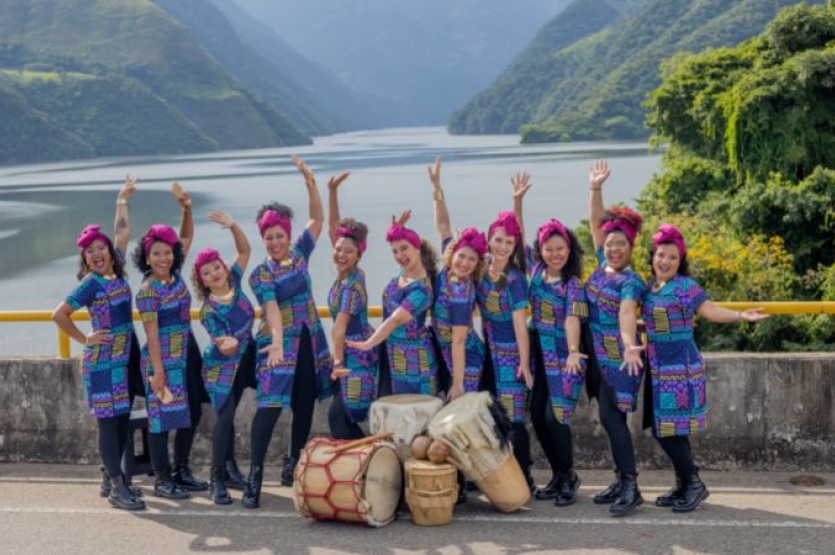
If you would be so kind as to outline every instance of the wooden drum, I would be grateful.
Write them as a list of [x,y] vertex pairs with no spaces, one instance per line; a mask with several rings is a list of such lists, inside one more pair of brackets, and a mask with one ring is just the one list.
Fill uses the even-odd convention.
[[426,430],[432,418],[441,408],[443,403],[439,398],[427,395],[413,394],[383,396],[371,404],[369,415],[369,424],[371,433],[375,434],[388,431],[395,432],[392,439],[401,461],[405,463],[411,456],[410,445],[415,436]]
[[453,465],[446,463],[435,464],[429,461],[411,459],[405,462],[406,483],[405,498],[410,510],[413,522],[418,525],[427,526],[435,526],[448,524],[452,521],[454,508],[458,493],[457,470]]

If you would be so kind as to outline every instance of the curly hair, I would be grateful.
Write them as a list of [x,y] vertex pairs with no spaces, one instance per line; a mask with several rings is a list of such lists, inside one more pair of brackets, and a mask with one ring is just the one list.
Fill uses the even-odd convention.
[[[690,277],[690,272],[689,263],[686,252],[680,259],[679,266],[677,273],[679,275]],[[656,248],[652,248],[649,254],[649,266],[651,271],[651,275],[655,278],[655,271],[653,263]],[[665,245],[667,244],[676,246],[672,241],[667,243],[659,243]]]
[[[570,245],[568,258],[561,271],[561,278],[565,283],[572,277],[581,278],[583,265],[583,259],[584,251],[573,231],[569,228],[565,228],[570,240]],[[534,243],[531,257],[534,262],[542,262],[541,250],[542,246],[537,238]]]
[[608,222],[622,220],[627,222],[630,226],[634,228],[636,233],[640,233],[643,223],[643,218],[639,212],[627,206],[611,206],[601,217],[599,223],[600,226]]
[[270,202],[272,203],[265,204],[258,210],[255,222],[258,223],[266,211],[271,210],[277,212],[281,216],[292,220],[294,216],[294,210],[287,205],[276,202]]
[[367,239],[369,230],[367,225],[352,218],[344,218],[339,221],[337,225],[350,231],[353,236],[349,239],[355,239],[355,243],[360,243]]
[[438,273],[438,268],[437,264],[438,254],[434,247],[425,239],[421,239],[420,255],[422,264],[430,279],[430,283],[434,284],[436,278]]
[[[447,269],[451,269],[452,265],[452,260],[455,250],[462,237],[458,236],[452,239],[444,250],[442,256],[444,265]],[[471,276],[475,283],[479,283],[483,275],[486,267],[486,263],[483,257],[479,257],[475,268]]]
[[[126,277],[123,258],[117,255],[115,247],[108,237],[106,243],[112,261],[113,271],[117,278],[122,279]],[[84,250],[81,250],[80,253],[78,270],[76,276],[79,281],[92,271],[87,264],[84,255]]]
[[[151,268],[148,262],[146,253],[143,246],[144,235],[138,242],[132,256],[133,263],[144,276],[151,274]],[[185,259],[182,243],[179,239],[173,247],[173,256],[174,258],[171,269],[172,274],[181,270]]]

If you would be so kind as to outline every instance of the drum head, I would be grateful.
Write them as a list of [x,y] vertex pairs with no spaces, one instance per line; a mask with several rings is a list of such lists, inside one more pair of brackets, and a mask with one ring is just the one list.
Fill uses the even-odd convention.
[[398,506],[403,484],[400,461],[395,450],[388,446],[380,446],[371,456],[367,466],[364,497],[368,507],[368,513],[371,518],[370,524],[379,526],[387,524],[394,518]]
[[395,395],[390,395],[378,398],[374,403],[389,404],[396,404],[415,405],[423,403],[437,403],[441,400],[434,396],[418,394],[399,394]]

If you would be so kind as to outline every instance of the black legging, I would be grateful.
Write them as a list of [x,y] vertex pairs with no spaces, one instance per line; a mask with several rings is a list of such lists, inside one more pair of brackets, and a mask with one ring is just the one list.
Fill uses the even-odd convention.
[[677,475],[683,477],[687,477],[695,475],[697,470],[693,460],[689,436],[676,436],[661,438],[656,436],[656,440],[665,452],[672,462]]
[[237,407],[247,383],[246,373],[255,360],[255,345],[251,343],[243,354],[236,371],[229,397],[218,413],[212,439],[212,465],[220,467],[225,461],[234,459],[234,420]]
[[350,416],[344,404],[340,387],[338,388],[331,405],[328,414],[328,418],[331,435],[336,439],[359,439],[366,436],[362,429]]
[[600,420],[608,435],[615,464],[621,474],[630,475],[636,475],[635,457],[631,434],[627,424],[626,414],[618,409],[614,389],[603,379],[600,384],[600,390],[598,398]]
[[126,447],[129,428],[129,422],[130,418],[129,414],[126,414],[114,417],[97,419],[98,429],[98,443],[100,456],[109,476],[114,477],[122,475],[121,465],[122,457]]
[[[291,430],[291,441],[290,456],[297,460],[300,452],[306,443],[311,430],[316,398],[316,370],[309,330],[305,325],[302,332],[299,343],[299,352],[294,374],[293,391],[291,402],[291,408],[293,415]],[[269,408],[258,408],[252,426],[252,466],[263,466],[275,426],[282,412],[282,407],[271,407]]]
[[[553,473],[566,472],[573,468],[573,442],[571,428],[557,420],[551,404],[547,381],[541,357],[536,356],[534,367],[535,374],[531,402],[531,419],[537,438],[540,443]],[[538,348],[533,351],[538,355]],[[539,339],[534,336],[531,341]]]

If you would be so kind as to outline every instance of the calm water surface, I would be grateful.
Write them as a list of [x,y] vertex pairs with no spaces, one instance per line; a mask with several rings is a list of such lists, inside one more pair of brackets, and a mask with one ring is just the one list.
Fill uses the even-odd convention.
[[[442,179],[453,226],[486,228],[498,211],[510,208],[510,179],[517,171],[531,172],[533,187],[526,197],[525,217],[530,229],[553,216],[574,227],[587,215],[587,169],[596,158],[608,158],[614,170],[605,192],[605,202],[631,202],[656,170],[660,157],[648,154],[644,143],[582,143],[520,146],[517,136],[449,136],[441,127],[349,133],[320,138],[312,146],[179,156],[110,159],[0,168],[0,310],[50,310],[74,288],[77,262],[76,234],[87,223],[99,223],[110,233],[115,212],[115,199],[126,172],[140,178],[139,189],[130,202],[132,237],[137,238],[151,223],[179,224],[179,208],[168,192],[173,179],[179,181],[194,197],[196,228],[192,254],[211,245],[227,257],[235,256],[231,234],[208,221],[205,215],[212,208],[224,209],[240,222],[254,248],[250,269],[264,256],[254,217],[259,205],[274,199],[295,208],[294,237],[307,220],[307,196],[303,181],[289,160],[293,153],[304,157],[317,176],[323,201],[327,202],[327,177],[348,169],[352,176],[340,188],[341,215],[354,217],[370,225],[369,248],[362,263],[368,275],[368,288],[372,304],[379,304],[383,286],[397,270],[383,237],[391,215],[410,207],[413,211],[412,226],[432,241],[438,242],[432,223],[431,189],[425,168],[439,155],[443,158]],[[53,324],[0,324],[0,354],[51,355],[58,353]],[[323,233],[310,265],[317,304],[323,305],[335,274],[330,259],[330,245]],[[139,287],[140,275],[132,265],[128,270],[134,292]]]

